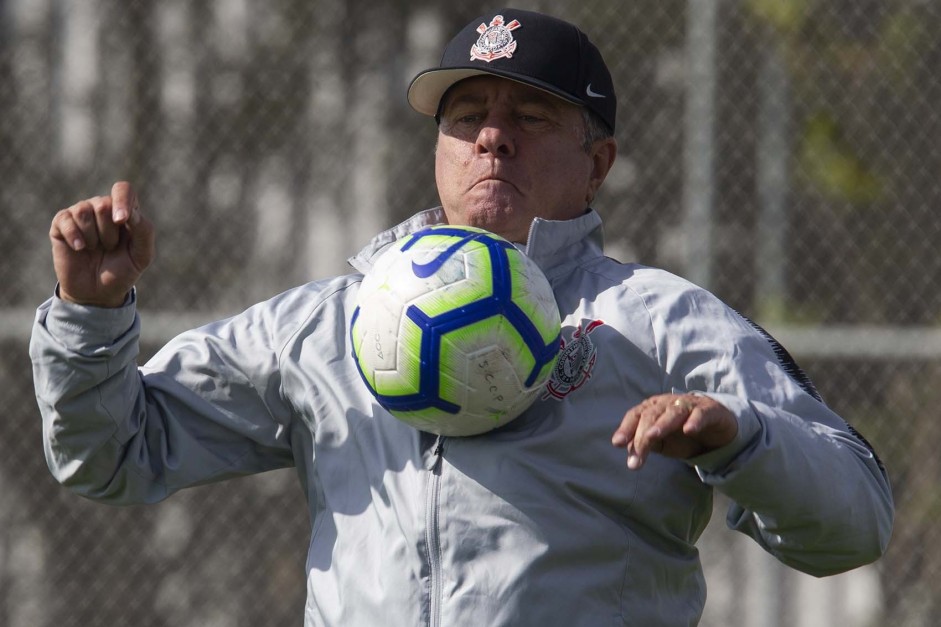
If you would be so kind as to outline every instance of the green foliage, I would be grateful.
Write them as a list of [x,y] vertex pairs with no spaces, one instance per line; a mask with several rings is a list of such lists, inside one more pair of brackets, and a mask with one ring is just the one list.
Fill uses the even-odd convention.
[[814,302],[804,302],[788,299],[783,296],[774,296],[761,299],[755,304],[756,318],[764,324],[785,324],[799,326],[812,327],[820,325],[826,318],[826,312],[820,303]]
[[745,4],[753,16],[764,22],[780,33],[795,33],[799,31],[810,14],[810,9],[813,4],[813,0],[791,0],[787,1],[777,0],[747,0]]
[[886,18],[881,31],[878,53],[880,66],[887,77],[893,81],[895,87],[914,87],[916,82],[913,77],[916,67],[922,59],[931,40],[926,23],[910,10],[902,10]]
[[867,164],[854,147],[844,136],[842,127],[836,117],[824,110],[807,117],[800,138],[800,148],[798,158],[801,171],[818,190],[829,196],[854,203],[874,202],[882,196],[883,183],[872,167]]

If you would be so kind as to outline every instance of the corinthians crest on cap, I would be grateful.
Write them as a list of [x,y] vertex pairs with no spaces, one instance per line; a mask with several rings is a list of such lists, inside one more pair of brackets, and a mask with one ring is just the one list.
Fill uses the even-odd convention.
[[496,15],[491,21],[489,26],[482,22],[477,28],[480,36],[470,50],[470,60],[478,59],[486,62],[505,57],[510,59],[518,46],[511,32],[522,25],[516,18],[508,24],[504,23],[503,15]]

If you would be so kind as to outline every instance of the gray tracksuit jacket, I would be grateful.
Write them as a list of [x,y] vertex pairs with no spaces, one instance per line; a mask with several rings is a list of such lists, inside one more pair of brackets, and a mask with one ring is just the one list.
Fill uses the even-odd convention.
[[[410,428],[384,412],[367,392],[351,358],[348,324],[362,274],[353,274],[300,286],[233,317],[178,336],[139,370],[135,364],[140,324],[132,297],[123,309],[96,310],[51,299],[38,309],[31,345],[36,391],[43,418],[46,457],[55,478],[82,495],[110,503],[155,502],[186,486],[288,466],[297,468],[312,519],[305,625],[358,626],[671,626],[696,624],[704,607],[705,587],[695,543],[710,518],[714,488],[733,500],[726,522],[788,565],[817,576],[839,572],[874,560],[884,551],[892,527],[893,505],[886,474],[867,442],[826,406],[780,346],[709,293],[667,272],[603,257],[601,220],[594,211],[567,222],[534,221],[526,249],[552,283],[564,322],[560,363],[543,397],[511,424],[479,437],[438,439]],[[685,462],[652,455],[642,470],[630,471],[610,439],[626,410],[653,394],[701,391],[726,405],[739,419],[739,435],[731,445]],[[380,236],[350,263],[365,273],[373,256],[397,237],[444,218],[440,209],[424,212]]]

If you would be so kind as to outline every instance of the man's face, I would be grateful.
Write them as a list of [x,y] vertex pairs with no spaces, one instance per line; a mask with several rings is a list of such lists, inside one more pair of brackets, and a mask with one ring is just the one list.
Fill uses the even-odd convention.
[[570,219],[583,214],[614,160],[616,149],[613,139],[598,141],[589,153],[584,148],[585,126],[580,108],[540,90],[499,77],[480,76],[460,81],[446,94],[441,116],[436,154],[436,181],[439,195],[449,223],[475,226],[487,229],[515,242],[526,243],[531,221],[537,217],[554,220]]

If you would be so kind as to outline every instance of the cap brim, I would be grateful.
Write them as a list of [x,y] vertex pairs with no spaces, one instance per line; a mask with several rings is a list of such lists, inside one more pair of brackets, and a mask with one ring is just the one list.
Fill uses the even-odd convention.
[[510,72],[487,69],[482,69],[478,67],[459,67],[453,68],[430,69],[417,75],[410,84],[407,93],[407,98],[411,107],[418,112],[426,115],[433,116],[437,114],[441,99],[450,87],[460,81],[474,76],[485,75],[492,75],[515,81],[538,89],[577,105],[585,105],[584,101],[564,92],[553,86],[533,79],[531,77]]

